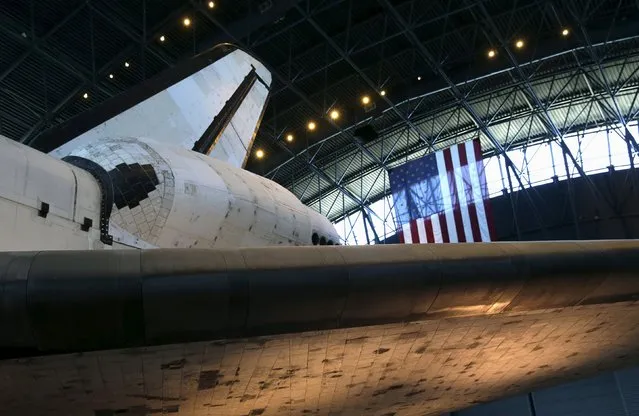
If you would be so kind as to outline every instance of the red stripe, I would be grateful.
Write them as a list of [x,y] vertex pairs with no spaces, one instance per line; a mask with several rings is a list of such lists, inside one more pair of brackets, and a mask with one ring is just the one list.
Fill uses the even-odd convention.
[[479,226],[479,221],[473,196],[471,179],[469,169],[476,167],[474,166],[468,166],[468,162],[467,157],[465,144],[459,145],[459,153],[461,169],[462,169],[463,180],[465,187],[466,200],[468,204],[468,209],[472,232],[474,242],[481,242],[481,234]]
[[399,240],[401,244],[405,244],[405,242],[403,230],[400,230],[399,233]]
[[[484,210],[486,215],[486,219],[489,231],[490,238],[491,242],[495,240],[496,234],[494,229],[494,225],[492,209],[488,194],[485,173],[483,167],[483,162],[479,163],[482,160],[481,148],[479,138],[473,141],[475,155],[475,159],[478,163],[476,164],[477,165],[480,182],[482,188],[481,193],[484,201],[477,201],[477,203],[482,203],[484,206]],[[478,168],[481,166],[481,169]]]
[[450,241],[445,213],[443,212],[442,212],[438,214],[440,223],[440,226],[442,234],[442,241],[445,243],[449,243]]
[[427,243],[433,243],[435,242],[433,228],[432,223],[430,217],[424,219],[426,234],[427,239]]
[[473,242],[482,242],[481,235],[479,226],[479,222],[476,209],[475,203],[470,203],[468,206],[469,215],[471,220],[471,226],[473,238]]
[[417,228],[417,224],[416,220],[411,220],[410,222],[410,226],[412,238],[412,242],[413,244],[417,244],[420,243],[419,238],[419,236]]
[[453,207],[453,213],[457,234],[458,242],[466,242],[463,223],[459,202],[459,199],[456,186],[455,175],[450,148],[448,148],[443,151],[445,163]]

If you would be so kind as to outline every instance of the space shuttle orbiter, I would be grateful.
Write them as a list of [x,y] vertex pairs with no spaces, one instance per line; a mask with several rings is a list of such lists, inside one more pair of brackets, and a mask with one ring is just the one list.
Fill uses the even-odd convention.
[[340,237],[327,219],[304,205],[289,191],[277,184],[243,169],[248,157],[267,102],[272,77],[263,65],[244,51],[223,44],[41,135],[28,147],[0,136],[0,219],[0,250],[98,249],[107,248],[208,248],[337,244]]
[[329,247],[339,240],[332,225],[282,187],[243,169],[265,106],[271,79],[263,65],[245,52],[223,44],[37,137],[30,147],[0,137],[0,406],[6,415],[133,416],[168,414],[179,416],[222,415],[434,415],[582,377],[639,363],[639,241],[399,245],[356,247]]

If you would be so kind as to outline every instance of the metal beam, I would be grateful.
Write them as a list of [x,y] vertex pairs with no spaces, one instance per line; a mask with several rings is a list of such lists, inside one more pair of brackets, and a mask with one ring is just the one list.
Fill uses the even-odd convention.
[[[452,94],[454,98],[468,114],[479,129],[491,142],[499,154],[502,154],[507,165],[512,171],[523,190],[524,185],[511,160],[500,142],[496,138],[476,111],[468,102],[458,87],[443,70],[441,66],[424,46],[422,42],[418,39],[413,30],[408,30],[405,34],[406,36],[416,49],[420,55],[437,75],[444,80],[448,87],[448,91]],[[389,0],[378,0],[381,5],[390,13],[401,27],[411,27],[408,23],[390,2]]]
[[[389,41],[404,35],[410,29],[407,27],[398,31],[384,36],[380,39],[373,42],[366,42],[359,47],[348,50],[350,56],[358,54],[377,47],[382,47]],[[311,56],[319,52],[317,50],[326,44],[323,42],[306,50],[301,54],[290,59],[295,60],[303,60],[307,55]],[[413,25],[412,29],[421,28],[445,18],[446,16],[438,15],[434,18],[421,21]],[[354,28],[370,26],[375,19],[380,19],[382,15],[376,15],[368,19],[360,22],[350,30],[352,32]],[[298,83],[322,71],[324,68],[316,68],[318,69],[306,72],[300,77],[296,79]],[[462,6],[454,10],[448,12],[448,16],[463,12],[472,6]],[[343,61],[342,56],[324,65],[329,67]],[[347,34],[347,31],[333,34],[332,38],[338,38]],[[307,21],[305,16],[297,22],[297,24]],[[283,88],[273,92],[277,94],[287,89]],[[261,44],[265,42],[261,39],[257,44]],[[309,16],[316,14],[314,10]],[[439,37],[443,38],[447,34],[443,34]],[[342,49],[346,50],[349,48],[345,47]]]
[[[597,68],[602,78],[604,89],[612,101],[614,108],[609,109],[616,117],[627,133],[623,137],[633,148],[639,154],[639,145],[632,134],[628,131],[626,119],[621,110],[615,95],[612,90],[608,81],[597,53],[593,47],[589,36],[580,18],[577,22],[582,36],[592,60],[596,62]],[[576,60],[578,61],[577,55],[574,55]]]
[[[90,3],[89,4],[90,9],[119,30],[133,41],[141,45],[142,48],[150,52],[160,60],[170,67],[174,65],[172,61],[161,53],[150,47],[145,40],[147,38],[143,32],[142,37],[120,22],[117,21],[94,5]],[[144,22],[142,26],[146,26]]]
[[540,120],[552,137],[554,137],[561,147],[563,152],[571,161],[579,173],[590,186],[596,196],[602,199],[612,206],[610,202],[599,190],[591,179],[583,169],[564,141],[562,132],[557,127],[549,114],[546,106],[544,106],[539,97],[533,88],[528,78],[519,65],[509,46],[502,35],[482,2],[478,2],[477,7],[481,12],[485,21],[488,25],[514,67],[517,77],[522,83],[527,98],[532,100],[535,108],[539,110],[537,114]]
[[[374,226],[370,217],[366,212],[367,211],[362,211],[365,220],[369,225],[374,237],[374,240],[376,244],[380,244],[380,240],[377,232]],[[367,237],[368,239],[368,234]]]
[[[60,111],[73,99],[75,98],[80,91],[88,85],[92,85],[91,81],[84,81],[74,89],[62,100],[55,106],[53,110],[44,114],[39,121],[32,126],[22,137],[20,141],[27,144],[33,140],[42,127],[51,119],[55,118]],[[138,44],[133,44],[123,50],[104,65],[98,69],[98,75],[106,74],[108,70],[117,64],[119,65],[124,60],[140,45]],[[166,18],[160,22],[149,31],[149,35],[146,40],[147,44],[154,40],[157,32],[169,22],[173,21],[183,15],[188,8],[186,5],[177,9]],[[108,96],[114,96],[110,92]],[[96,77],[98,80],[100,77]]]
[[[379,86],[370,79],[355,63],[350,57],[317,23],[310,15],[298,5],[296,7],[299,12],[307,18],[307,20],[311,25],[342,58],[346,62],[351,66],[373,91],[378,91]],[[381,96],[380,94],[381,99],[386,102],[393,112],[394,112],[409,126],[416,131],[419,137],[431,150],[433,149],[432,144],[426,137],[425,133],[418,127],[404,114],[396,106],[387,96]],[[379,161],[380,165],[384,167],[383,163]],[[372,160],[378,160],[374,156]]]
[[44,42],[54,34],[69,21],[73,18],[86,7],[87,3],[82,3],[70,13],[50,30],[40,38],[34,38],[30,44],[28,50],[26,51],[19,57],[4,71],[0,75],[0,82],[3,80],[31,55],[37,44]]
[[55,56],[42,47],[42,42],[36,40],[34,41],[30,41],[0,25],[0,29],[7,35],[12,37],[16,40],[32,48],[34,51],[53,63],[65,68],[69,72],[77,77],[84,82],[89,84],[93,87],[107,95],[112,95],[111,91],[99,85],[92,82],[91,77],[86,74],[81,70],[75,67],[75,65],[69,62],[62,56]]
[[[523,68],[535,64],[540,64],[547,60],[556,58],[570,54],[576,51],[584,50],[586,46],[578,46],[574,48],[560,51],[556,53],[519,64]],[[509,72],[513,70],[513,66],[509,66],[501,70],[473,78],[457,84],[459,86],[465,84],[471,84],[487,78]],[[298,157],[308,152],[315,147],[323,145],[325,142],[337,137],[340,133],[339,132],[329,135],[297,153]],[[427,92],[411,99],[419,99],[425,97],[432,96],[448,90],[451,87],[448,86]],[[599,43],[592,46],[597,47],[638,38],[639,36],[629,37],[611,40],[606,43]],[[349,131],[371,121],[371,117],[351,125],[343,128],[343,131]],[[267,175],[272,176],[278,170],[294,159],[287,159],[269,171]],[[411,100],[407,100],[396,105],[401,105]],[[383,110],[383,113],[392,110],[389,108]],[[554,104],[555,100],[548,104],[550,105]],[[565,86],[560,90],[562,91],[567,87]],[[519,85],[522,83],[518,83],[514,85]],[[633,116],[629,118],[634,118],[634,114]],[[491,124],[493,120],[490,120]]]

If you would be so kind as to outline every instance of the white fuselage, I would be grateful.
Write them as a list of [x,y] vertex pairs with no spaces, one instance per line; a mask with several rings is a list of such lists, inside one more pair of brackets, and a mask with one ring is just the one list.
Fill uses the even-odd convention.
[[274,182],[216,159],[178,147],[170,147],[147,139],[127,138],[102,139],[72,151],[70,155],[94,162],[107,172],[113,186],[114,202],[109,219],[109,233],[113,238],[113,246],[106,244],[100,240],[100,216],[103,193],[99,182],[87,171],[5,138],[0,137],[0,236],[0,250],[94,249],[127,247],[142,248],[150,247],[173,248],[252,247],[279,245],[310,245],[319,238],[337,243],[339,238],[333,226],[326,218],[302,204],[292,193]]

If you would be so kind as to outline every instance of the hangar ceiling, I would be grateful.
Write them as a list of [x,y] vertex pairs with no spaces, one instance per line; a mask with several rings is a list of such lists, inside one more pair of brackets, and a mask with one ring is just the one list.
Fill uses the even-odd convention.
[[[28,143],[41,132],[222,41],[231,41],[255,54],[271,68],[275,79],[269,105],[254,145],[266,154],[250,161],[249,169],[282,183],[305,202],[335,221],[388,194],[387,170],[407,159],[478,136],[486,154],[504,154],[509,149],[547,140],[561,141],[565,134],[595,126],[620,124],[618,135],[637,151],[636,137],[623,129],[627,122],[637,118],[639,69],[639,4],[634,0],[507,1],[503,0],[425,1],[378,0],[365,2],[354,0],[299,1],[295,0],[221,1],[134,0],[120,3],[103,0],[77,1],[11,0],[0,4],[0,134]],[[364,127],[378,136],[361,139],[355,135]],[[317,123],[314,132],[306,129],[309,120]],[[340,112],[336,120],[329,116],[333,110]]]

